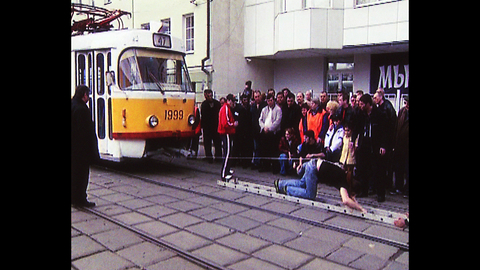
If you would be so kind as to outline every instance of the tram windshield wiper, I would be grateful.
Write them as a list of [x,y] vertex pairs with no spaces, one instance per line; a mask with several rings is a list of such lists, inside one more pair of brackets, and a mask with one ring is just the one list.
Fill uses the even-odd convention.
[[149,71],[148,70],[148,74],[151,79],[155,82],[155,84],[158,88],[162,94],[165,94],[165,92],[161,87],[160,83],[156,77]]

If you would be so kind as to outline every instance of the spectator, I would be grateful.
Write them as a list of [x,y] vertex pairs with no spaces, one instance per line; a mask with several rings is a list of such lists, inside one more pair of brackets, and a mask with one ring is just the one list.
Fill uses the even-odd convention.
[[235,133],[235,129],[238,125],[238,121],[234,120],[233,108],[234,108],[236,100],[235,96],[232,94],[228,94],[224,106],[220,109],[218,118],[219,120],[218,129],[223,145],[224,149],[224,161],[222,166],[221,175],[221,179],[224,181],[228,181],[232,177],[232,173],[230,170],[230,155],[232,144],[232,140],[231,135]]
[[385,93],[383,89],[379,88],[374,95],[378,95],[377,102],[378,109],[385,114],[386,118],[386,152],[385,156],[387,173],[386,180],[386,188],[394,190],[393,185],[393,149],[395,141],[395,127],[397,123],[397,116],[396,111],[393,106],[391,102],[385,98]]
[[353,110],[355,110],[357,106],[357,96],[356,94],[352,94],[351,98],[350,99],[351,106]]
[[356,201],[355,197],[358,190],[358,183],[355,179],[351,188],[346,181],[346,176],[343,170],[334,164],[320,158],[321,159],[314,159],[303,164],[301,162],[297,169],[297,173],[302,177],[300,180],[296,179],[288,180],[275,180],[274,183],[277,193],[285,194],[291,196],[314,200],[315,200],[317,193],[317,183],[322,183],[336,187],[339,191],[342,199],[342,203],[348,207],[355,209],[364,213],[367,211]]
[[275,90],[272,88],[271,88],[267,90],[267,97],[270,93],[271,94],[275,97]]
[[359,115],[357,126],[358,127],[352,138],[356,139],[358,135],[358,148],[356,151],[357,173],[362,187],[362,193],[357,196],[364,197],[368,196],[369,182],[371,178],[377,193],[377,202],[385,202],[385,184],[386,164],[384,156],[386,152],[386,127],[385,123],[386,117],[373,103],[371,96],[367,93],[360,98],[359,105],[361,112]]
[[355,165],[355,145],[352,140],[352,133],[351,124],[347,123],[344,127],[344,133],[342,151],[339,163],[343,165],[343,169],[344,169],[347,175],[347,181],[350,186],[352,182],[353,172]]
[[[282,116],[282,111],[280,107],[275,104],[274,96],[271,94],[267,94],[267,106],[262,109],[259,119],[260,132],[260,136],[262,157],[278,157],[278,145],[280,137],[279,136],[280,127]],[[279,171],[278,162],[274,162],[270,159],[262,159],[260,171],[266,171],[271,166],[273,172],[275,173]]]
[[245,86],[243,92],[243,94],[247,96],[249,103],[252,98],[253,100],[253,91],[251,87],[252,86],[252,82],[249,80],[245,82]]
[[[237,104],[235,108],[234,118],[238,121],[238,125],[236,129],[232,156],[242,158],[238,160],[242,167],[244,168],[248,167],[251,163],[252,154],[253,148],[253,140],[251,131],[252,129],[252,115],[248,96],[242,93],[241,97],[241,104]],[[237,160],[234,160],[234,165]]]
[[340,158],[342,148],[344,132],[344,129],[340,122],[340,118],[341,118],[339,114],[334,114],[330,117],[333,122],[326,134],[324,146],[325,152],[325,159],[332,162],[338,162]]
[[323,147],[321,144],[318,144],[313,131],[308,129],[305,133],[304,143],[302,143],[299,147],[299,154],[300,160],[305,159],[303,158],[310,159],[316,157],[322,157],[326,156],[322,153]]
[[298,156],[297,152],[297,148],[300,143],[299,139],[296,137],[295,132],[293,128],[287,128],[285,132],[285,136],[280,139],[279,149],[280,155],[279,159],[280,165],[280,175],[287,175],[292,168],[293,159],[291,158],[295,158]]
[[283,109],[286,105],[286,99],[284,95],[283,96],[283,92],[278,92],[276,95],[276,103],[279,107]]
[[225,105],[226,99],[225,97],[221,97],[219,100],[221,107],[223,107],[224,103]]
[[296,96],[296,101],[299,106],[300,106],[305,103],[305,96],[303,92],[298,92]]
[[282,108],[282,115],[281,130],[285,130],[288,128],[293,128],[297,139],[299,135],[298,130],[299,123],[301,116],[301,111],[300,106],[298,106],[295,102],[295,97],[293,93],[288,93],[286,99],[286,104],[287,105]]
[[350,106],[349,101],[348,93],[341,91],[340,93],[339,91],[337,98],[339,105],[338,113],[340,114],[341,118],[341,124],[344,125],[351,122],[353,113],[354,113],[352,106]]
[[196,152],[192,155],[187,156],[187,159],[196,159],[198,155],[199,138],[201,134],[201,119],[199,110],[198,106],[195,105],[195,109],[194,114],[195,118],[195,122],[192,128],[194,131],[194,135],[190,140],[188,148],[191,152]]
[[71,203],[76,206],[89,207],[94,207],[96,204],[87,200],[87,190],[89,178],[89,166],[99,159],[99,155],[97,137],[95,132],[95,128],[90,111],[86,104],[89,99],[90,89],[84,85],[80,85],[76,87],[74,96],[71,100],[71,187]]
[[[397,194],[403,193],[405,197],[409,195],[409,128],[409,97],[406,95],[404,103],[405,106],[399,110],[397,126],[396,133],[396,137],[394,155],[395,179],[395,189]],[[405,177],[405,186],[404,183],[404,175]]]
[[326,107],[326,111],[324,115],[323,114],[321,129],[319,136],[317,140],[318,142],[323,144],[324,143],[326,134],[328,129],[333,123],[330,119],[330,116],[337,112],[339,105],[336,101],[328,101]]
[[313,97],[313,89],[309,89],[311,90],[307,90],[305,94],[305,102],[310,106],[308,107],[312,107]]
[[303,103],[301,106],[301,118],[299,124],[299,128],[298,126],[301,142],[302,144],[304,141],[304,131],[306,131],[308,130],[307,121],[307,114],[310,108],[308,104],[307,103]]
[[259,120],[262,109],[268,104],[263,100],[263,96],[260,90],[254,90],[254,103],[251,107],[252,123],[252,129],[253,145],[254,155],[252,169],[259,169],[260,163],[259,157],[261,153],[260,144],[261,144],[260,139],[260,135],[261,129],[259,124]]
[[212,150],[212,139],[214,144],[215,150],[215,159],[220,161],[222,154],[222,149],[220,137],[218,133],[218,114],[221,107],[221,103],[213,98],[213,91],[209,89],[205,89],[204,94],[205,99],[201,105],[201,114],[203,133],[204,147],[206,158],[205,158],[209,163],[213,163]]
[[324,110],[326,110],[326,106],[329,100],[327,93],[325,90],[323,90],[320,95],[320,107]]
[[312,100],[312,104],[311,108],[307,114],[307,125],[309,130],[313,130],[314,134],[315,132],[315,137],[318,138],[321,132],[322,128],[323,121],[323,117],[325,113],[325,110],[321,109],[320,106],[320,99],[316,98]]
[[287,95],[291,93],[291,91],[287,88],[283,88],[282,91],[283,94],[285,99],[286,99]]

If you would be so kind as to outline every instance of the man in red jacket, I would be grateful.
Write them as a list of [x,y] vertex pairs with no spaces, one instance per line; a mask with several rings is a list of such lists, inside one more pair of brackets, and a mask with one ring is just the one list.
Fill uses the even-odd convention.
[[230,171],[230,162],[229,158],[233,143],[231,135],[235,133],[235,127],[238,126],[238,121],[234,121],[233,108],[235,107],[236,97],[232,94],[228,94],[225,103],[219,112],[219,117],[218,132],[220,136],[223,143],[223,154],[224,160],[221,173],[221,179],[226,182],[232,178],[232,174]]

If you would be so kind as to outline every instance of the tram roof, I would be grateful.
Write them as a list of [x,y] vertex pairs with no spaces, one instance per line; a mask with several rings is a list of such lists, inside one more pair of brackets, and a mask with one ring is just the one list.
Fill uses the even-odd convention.
[[[71,41],[71,51],[80,50],[87,50],[98,49],[113,48],[136,47],[156,48],[153,43],[153,34],[156,33],[149,30],[139,29],[125,29],[121,30],[116,30],[72,36]],[[163,49],[178,51],[184,53],[185,51],[180,39],[171,36],[171,48],[160,48]]]

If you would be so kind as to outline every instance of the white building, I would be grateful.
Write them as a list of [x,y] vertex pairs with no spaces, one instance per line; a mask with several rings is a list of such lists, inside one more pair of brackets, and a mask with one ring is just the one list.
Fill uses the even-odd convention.
[[203,101],[202,89],[209,83],[217,98],[242,91],[246,80],[252,80],[252,88],[264,91],[273,87],[277,92],[286,86],[295,92],[313,89],[317,96],[323,89],[333,93],[341,89],[349,91],[363,90],[367,92],[374,92],[380,84],[388,93],[399,93],[408,94],[409,68],[408,54],[409,48],[409,0],[214,0],[210,2],[211,10],[210,59],[204,63],[206,71],[211,71],[211,77],[201,70],[202,62],[207,53],[207,0],[167,0],[161,1],[143,0],[83,0],[83,4],[92,4],[109,9],[121,9],[133,13],[132,19],[123,18],[124,26],[130,28],[144,27],[150,22],[163,22],[164,30],[183,39],[187,53],[186,59],[192,79],[198,92],[197,101]]

